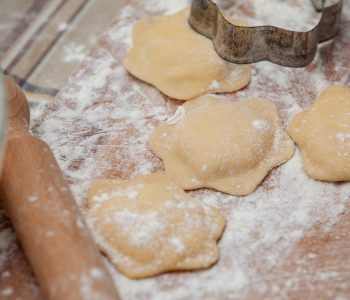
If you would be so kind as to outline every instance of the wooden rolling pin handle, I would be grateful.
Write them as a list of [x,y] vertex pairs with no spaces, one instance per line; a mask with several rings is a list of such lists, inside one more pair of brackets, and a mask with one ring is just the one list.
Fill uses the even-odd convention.
[[[46,297],[51,300],[112,300],[119,299],[112,280],[94,243],[87,227],[79,212],[72,195],[57,163],[48,145],[39,139],[28,134],[24,134],[25,130],[14,130],[22,134],[11,134],[6,145],[3,170],[0,185],[0,192],[7,212],[17,233],[25,253],[31,264]],[[25,125],[22,116],[15,125]]]
[[6,76],[6,82],[8,94],[9,111],[8,111],[10,127],[9,128],[9,136],[28,135],[30,116],[29,106],[26,97],[23,92],[20,88],[13,80]]

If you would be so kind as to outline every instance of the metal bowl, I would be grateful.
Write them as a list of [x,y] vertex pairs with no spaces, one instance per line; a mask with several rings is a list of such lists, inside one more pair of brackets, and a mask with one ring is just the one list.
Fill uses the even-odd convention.
[[1,176],[1,171],[3,156],[3,154],[5,143],[7,128],[7,120],[8,122],[7,115],[7,92],[3,74],[2,73],[0,69],[0,174]]

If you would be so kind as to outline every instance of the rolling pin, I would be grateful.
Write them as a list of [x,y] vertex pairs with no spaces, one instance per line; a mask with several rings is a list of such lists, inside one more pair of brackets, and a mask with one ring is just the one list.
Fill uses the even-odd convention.
[[5,209],[14,227],[26,255],[31,265],[46,298],[50,300],[114,300],[119,299],[112,280],[95,245],[59,167],[48,145],[28,132],[30,114],[27,100],[24,94],[17,84],[9,78],[5,78],[8,90],[9,122],[9,128],[7,141],[5,149],[4,162],[0,184],[0,196],[4,203]]

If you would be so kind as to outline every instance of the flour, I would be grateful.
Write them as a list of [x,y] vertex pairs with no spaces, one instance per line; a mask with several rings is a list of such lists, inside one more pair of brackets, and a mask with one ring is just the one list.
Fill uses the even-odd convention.
[[[268,25],[275,26],[290,30],[299,31],[307,31],[316,26],[320,18],[320,14],[315,11],[311,1],[297,0],[260,0],[248,1],[253,4],[254,15],[247,18],[247,14],[241,15],[243,11],[238,8],[246,5],[247,1],[243,0],[236,0],[235,3],[230,10],[226,11],[226,13],[235,17],[243,17],[247,22],[248,20],[250,26],[257,26]],[[224,6],[229,1],[216,1],[220,7]]]
[[265,120],[254,120],[252,123],[252,127],[257,130],[262,131],[266,131],[270,129],[270,127],[269,123]]
[[150,12],[154,11],[158,12],[162,12],[165,14],[173,14],[189,5],[190,2],[187,0],[178,0],[174,1],[164,0],[151,0],[145,2],[144,7],[145,10]]
[[[11,228],[5,228],[0,231],[0,279],[6,281],[11,276],[11,272],[7,270],[8,266],[8,262],[14,257],[14,255],[18,250],[18,245],[16,236],[14,232]],[[2,287],[3,287],[0,291],[0,298],[3,299],[11,298],[14,293],[14,288],[11,286],[5,286],[3,283]],[[0,211],[0,217],[4,223],[4,218],[3,211]]]
[[219,81],[215,80],[214,80],[209,87],[211,89],[217,89],[221,87],[219,86],[221,86]]
[[114,221],[125,235],[130,237],[131,243],[136,246],[145,245],[149,244],[159,236],[164,229],[164,221],[160,219],[156,212],[142,213],[138,213],[126,210],[118,212],[114,214]]
[[31,195],[33,196],[29,196],[27,200],[29,203],[33,203],[38,201],[39,199],[37,195]]
[[17,250],[16,237],[12,229],[8,228],[1,230],[0,233],[0,270],[3,268],[8,258],[13,252],[13,251]]
[[[220,261],[208,270],[193,273],[167,274],[143,280],[131,281],[110,267],[122,299],[172,300],[177,299],[218,299],[218,292],[230,299],[248,299],[253,293],[261,298],[268,293],[279,299],[287,299],[290,291],[299,289],[305,280],[312,278],[326,281],[338,275],[331,271],[318,274],[303,274],[309,260],[316,260],[318,254],[311,250],[302,258],[292,262],[299,266],[295,271],[283,274],[285,279],[280,280],[281,268],[288,263],[302,237],[310,233],[317,225],[325,232],[332,229],[349,205],[350,184],[346,183],[339,185],[312,180],[303,172],[300,154],[298,150],[293,158],[285,164],[275,169],[255,192],[245,197],[236,197],[209,190],[191,191],[191,196],[225,212],[228,222],[224,235],[220,242]],[[132,22],[148,15],[173,12],[182,8],[188,1],[161,1],[151,0],[127,6],[122,10],[120,19],[111,26],[103,35],[99,45],[85,60],[83,65],[70,79],[68,86],[59,93],[58,99],[33,128],[33,132],[47,141],[52,148],[69,182],[80,207],[84,207],[86,190],[93,179],[104,177],[127,178],[162,169],[162,164],[148,149],[147,140],[156,125],[172,116],[181,103],[167,99],[154,88],[131,77],[122,66],[122,61],[131,43]],[[310,107],[311,102],[325,87],[335,84],[350,85],[350,77],[344,70],[349,70],[349,62],[344,55],[344,51],[350,51],[348,23],[350,19],[349,1],[345,1],[342,31],[336,40],[321,45],[319,54],[307,68],[294,69],[282,67],[266,62],[253,64],[253,77],[249,87],[234,94],[222,96],[231,101],[260,97],[269,99],[275,103],[285,126],[295,114]],[[309,2],[297,9],[291,1],[238,0],[226,13],[245,20],[252,24],[271,24],[293,29],[315,26],[318,16],[314,13]],[[348,284],[343,282],[334,298],[343,296],[342,291],[350,290]],[[244,4],[255,13],[248,16],[239,7]],[[325,285],[318,288],[327,293]],[[324,70],[339,70],[331,74]],[[222,1],[223,5],[233,1]],[[302,1],[293,1],[298,5]]]
[[61,22],[57,24],[57,30],[61,32],[65,31],[69,28],[69,24],[65,22]]
[[172,237],[171,239],[170,237],[170,243],[171,243],[175,246],[175,250],[176,252],[181,254],[182,253],[186,250],[186,247],[185,246],[180,239],[176,237]]
[[349,141],[350,143],[350,133],[342,132],[340,132],[336,134],[336,138],[342,142]]
[[98,268],[93,268],[90,270],[90,274],[93,278],[98,279],[103,279],[104,277],[104,271]]
[[[259,25],[271,25],[284,28],[289,30],[302,31],[306,31],[310,30],[317,25],[320,15],[316,13],[314,9],[311,1],[299,0],[295,1],[287,0],[288,1],[282,0],[277,1],[265,0],[254,0],[254,6],[257,20],[269,20],[264,24],[260,23]],[[302,6],[302,9],[299,8]],[[310,19],[310,15],[312,16]]]
[[12,287],[7,287],[3,289],[0,292],[0,296],[5,297],[5,298],[7,297],[11,297],[9,296],[13,295],[14,290],[13,289]]
[[176,124],[183,119],[186,113],[186,109],[182,106],[180,106],[177,110],[174,115],[165,121],[166,124],[170,125],[174,125]]
[[72,62],[81,62],[85,57],[87,53],[87,49],[86,49],[85,45],[81,44],[77,44],[73,42],[70,43],[64,46],[63,49],[64,54],[63,58],[63,62],[69,63]]

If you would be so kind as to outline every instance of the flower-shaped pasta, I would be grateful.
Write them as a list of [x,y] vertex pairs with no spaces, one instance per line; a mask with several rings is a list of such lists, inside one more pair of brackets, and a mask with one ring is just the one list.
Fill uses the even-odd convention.
[[288,135],[282,128],[276,107],[272,102],[262,99],[252,99],[234,103],[226,102],[213,96],[203,96],[195,100],[185,103],[178,112],[180,116],[177,120],[168,122],[157,127],[151,135],[149,142],[154,153],[164,161],[166,174],[186,190],[207,187],[235,195],[245,195],[253,192],[258,185],[272,168],[288,160],[294,152],[294,144]]
[[191,199],[180,187],[163,175],[152,174],[130,180],[99,180],[93,184],[88,193],[88,212],[87,217],[97,242],[102,250],[122,273],[132,278],[141,278],[173,270],[184,270],[204,268],[208,267],[218,260],[218,252],[216,241],[220,238],[226,223],[225,218],[220,211],[197,200]]
[[304,169],[308,175],[316,179],[326,181],[350,181],[350,89],[343,87],[330,87],[323,92],[314,102],[310,109],[295,116],[289,127],[289,132],[293,139],[300,146]]
[[[166,95],[170,97],[182,100],[189,100],[209,92],[214,93],[232,92],[242,88],[249,83],[251,76],[250,66],[233,64],[222,59],[215,51],[210,40],[191,29],[188,23],[189,10],[187,9],[172,15],[154,17],[135,23],[133,31],[133,44],[124,61],[125,68],[132,74],[140,79],[153,85]],[[241,25],[240,21],[235,23]]]

